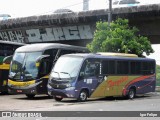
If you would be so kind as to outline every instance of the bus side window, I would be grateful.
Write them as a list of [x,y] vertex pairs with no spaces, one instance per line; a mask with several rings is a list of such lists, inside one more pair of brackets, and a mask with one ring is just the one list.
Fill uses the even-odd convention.
[[76,51],[70,50],[61,50],[59,56],[60,57],[62,55],[74,53],[76,53]]
[[137,61],[131,61],[130,64],[130,71],[132,75],[141,74],[141,62]]
[[51,66],[49,62],[49,59],[47,58],[45,59],[43,59],[41,63],[41,64],[40,68],[41,66],[40,71],[40,76],[42,76],[46,75],[50,73]]
[[45,55],[49,55],[50,56],[46,58],[41,61],[41,63],[40,68],[41,66],[40,71],[40,76],[43,76],[49,74],[52,68],[52,65],[54,61],[58,51],[58,49],[47,49],[49,50],[45,50],[43,54]]
[[4,56],[3,51],[3,45],[0,45],[0,56]]
[[58,49],[52,49],[53,62],[54,65],[55,63],[58,59]]
[[4,51],[6,57],[7,56],[13,55],[14,51],[13,52],[13,47],[10,45],[8,45],[4,47]]
[[103,60],[102,63],[102,74],[115,74],[116,71],[115,60]]
[[86,60],[86,61],[83,67],[82,68],[81,74],[82,73],[84,73],[84,77],[94,77],[99,75],[100,73],[100,62],[98,62],[94,60],[92,61]]
[[143,75],[147,75],[154,74],[155,69],[154,71],[154,69],[155,65],[154,67],[154,62],[143,62],[142,65],[141,69],[143,69],[141,71]]

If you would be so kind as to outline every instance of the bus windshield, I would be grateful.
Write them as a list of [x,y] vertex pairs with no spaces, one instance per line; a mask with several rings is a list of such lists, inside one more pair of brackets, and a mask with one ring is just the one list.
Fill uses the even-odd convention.
[[79,70],[81,66],[83,59],[82,57],[72,57],[66,56],[64,57],[60,57],[56,63],[51,73],[51,77],[59,79],[63,79],[72,80],[76,77],[77,77],[77,76],[79,72]]
[[36,58],[38,58],[41,54],[42,56],[42,52],[31,52],[29,53],[15,53],[13,57],[12,64],[10,69],[10,73],[9,77],[13,79],[23,79],[21,80],[25,79],[23,80],[28,79],[33,79],[37,77],[38,73],[38,67],[36,67]]

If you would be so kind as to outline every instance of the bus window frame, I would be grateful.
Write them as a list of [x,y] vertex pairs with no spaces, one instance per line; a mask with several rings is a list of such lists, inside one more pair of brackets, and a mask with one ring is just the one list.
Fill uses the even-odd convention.
[[[101,60],[100,59],[89,58],[84,60],[80,70],[78,80],[82,80],[82,79],[85,79],[90,77],[97,77],[100,76],[101,74],[100,74],[101,68],[100,65],[101,65]],[[93,63],[96,64],[96,62],[99,63],[99,65],[97,69],[100,69],[98,70],[98,73],[96,72],[97,70],[96,69],[94,75],[90,75],[90,76],[86,75],[85,70],[86,69],[86,65],[88,60],[91,60],[91,61],[89,61],[91,64]],[[95,61],[93,62],[93,60]],[[97,73],[97,74],[96,74]]]

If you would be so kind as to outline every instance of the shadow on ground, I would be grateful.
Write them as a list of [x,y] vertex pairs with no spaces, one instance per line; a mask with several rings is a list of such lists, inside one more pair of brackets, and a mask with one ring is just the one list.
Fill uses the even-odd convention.
[[94,99],[90,98],[85,102],[79,102],[75,99],[68,99],[66,98],[61,101],[58,102],[57,100],[57,103],[74,103],[72,104],[76,103],[81,104],[85,104],[89,102],[90,103],[94,102],[95,104],[95,102],[104,101],[104,102],[107,101],[116,101],[131,100],[139,100],[149,98],[151,97],[148,95],[144,95],[142,96],[137,96],[133,99],[128,99],[124,97],[112,97],[98,98]]
[[46,95],[42,96],[36,96],[32,98],[28,98],[28,97],[24,95],[25,96],[22,96],[14,98],[14,99],[21,100],[43,100],[48,99],[52,99],[54,98]]

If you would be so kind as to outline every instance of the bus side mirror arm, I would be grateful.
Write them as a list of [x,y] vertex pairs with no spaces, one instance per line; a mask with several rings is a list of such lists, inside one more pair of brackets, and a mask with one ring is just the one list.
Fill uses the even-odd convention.
[[41,60],[50,56],[51,55],[43,55],[39,56],[36,60],[36,63],[41,61]]
[[84,72],[80,72],[80,76],[79,74],[80,79],[84,79],[85,77],[85,76]]
[[40,63],[42,60],[43,59],[49,57],[51,55],[43,55],[39,56],[36,60],[36,67],[39,67]]
[[10,63],[12,60],[13,55],[9,56],[8,56],[3,59],[3,63],[7,64],[11,64]]

